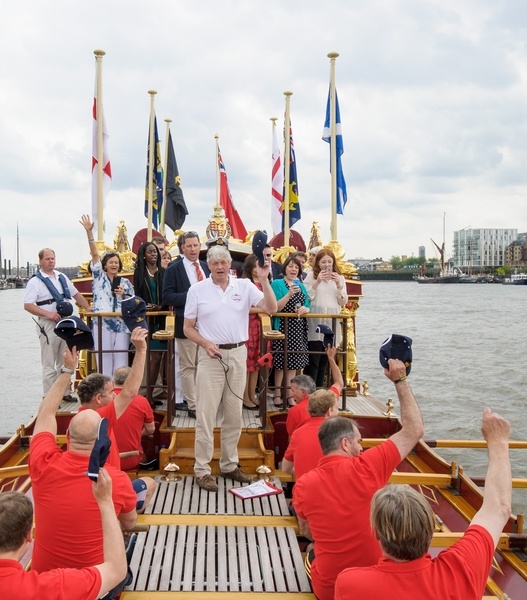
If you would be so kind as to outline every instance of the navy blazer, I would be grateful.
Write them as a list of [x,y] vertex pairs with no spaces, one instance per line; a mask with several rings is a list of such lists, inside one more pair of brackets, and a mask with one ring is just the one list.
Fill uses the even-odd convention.
[[[188,291],[191,286],[184,264],[183,257],[170,263],[165,272],[163,287],[163,305],[172,306],[176,316],[175,325],[175,338],[185,338],[183,331],[185,305]],[[210,271],[206,262],[199,260],[199,263],[206,277],[210,277]]]

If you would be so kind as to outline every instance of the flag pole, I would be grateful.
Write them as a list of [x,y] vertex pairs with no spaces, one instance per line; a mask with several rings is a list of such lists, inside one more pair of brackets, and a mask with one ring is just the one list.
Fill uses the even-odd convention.
[[326,55],[330,58],[330,135],[331,139],[330,148],[331,191],[331,223],[330,232],[331,240],[335,242],[338,238],[337,233],[337,167],[336,163],[337,159],[336,130],[336,119],[335,68],[336,58],[340,55],[336,52],[331,52]]
[[275,227],[276,218],[275,220],[275,204],[274,206],[275,194],[274,182],[275,174],[275,162],[276,158],[274,155],[274,142],[276,134],[276,125],[277,117],[271,117],[270,120],[272,123],[272,160],[273,158],[272,166],[271,189],[271,226],[273,231],[273,235],[278,234],[281,230],[281,226],[276,232]]
[[289,214],[290,210],[290,174],[291,136],[290,132],[291,128],[290,123],[290,98],[294,93],[290,91],[284,91],[285,101],[285,142],[284,165],[284,208],[283,212],[284,218],[284,247],[288,247],[290,238]]
[[154,89],[147,92],[150,96],[150,115],[149,138],[148,167],[148,217],[147,241],[152,241],[152,228],[153,206],[153,195],[154,191],[153,178],[154,166],[157,154],[157,149],[155,146],[155,135],[154,131],[155,119],[154,100],[157,93]]
[[218,140],[220,136],[216,133],[214,137],[215,139],[215,146],[216,178],[216,206],[220,206],[220,174],[218,157],[219,155],[219,144]]
[[102,59],[105,54],[105,50],[97,49],[93,51],[96,58],[97,82],[96,105],[97,129],[97,237],[98,241],[104,240],[104,218],[103,209],[104,201],[103,180],[104,158],[103,135],[102,87]]
[[167,197],[167,185],[168,157],[169,138],[170,132],[170,124],[172,120],[168,118],[164,120],[166,124],[165,145],[164,165],[163,178],[163,203],[161,208],[160,221],[160,227],[159,231],[164,237],[165,233],[165,220]]

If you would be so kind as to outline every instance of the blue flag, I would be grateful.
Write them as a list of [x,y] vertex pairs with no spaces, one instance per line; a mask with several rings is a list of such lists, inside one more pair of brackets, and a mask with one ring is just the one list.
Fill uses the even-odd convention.
[[[292,131],[290,126],[290,153],[289,176],[289,227],[292,227],[295,223],[301,219],[301,214],[298,193],[298,189],[296,163]],[[285,231],[285,202],[286,196],[285,189],[284,187],[282,206],[282,231]]]
[[[344,214],[344,210],[347,200],[347,196],[346,185],[342,169],[341,161],[341,157],[344,151],[339,108],[337,93],[335,89],[336,135],[336,172],[337,194],[337,214]],[[330,91],[328,97],[325,122],[322,139],[331,144],[330,97]],[[331,172],[331,163],[330,170]]]
[[[158,226],[158,218],[160,214],[163,201],[163,171],[162,167],[160,143],[158,138],[157,121],[154,117],[154,137],[155,157],[153,165],[153,182],[154,188],[152,214],[152,220],[153,226],[156,230]],[[144,215],[148,218],[149,181],[150,147],[150,131],[149,129],[147,152],[147,167],[146,174],[145,197],[145,204]]]

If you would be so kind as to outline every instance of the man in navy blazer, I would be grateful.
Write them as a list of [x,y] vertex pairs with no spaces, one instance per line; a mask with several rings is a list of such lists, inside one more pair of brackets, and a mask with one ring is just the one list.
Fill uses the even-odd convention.
[[179,242],[180,250],[180,258],[170,263],[165,272],[163,290],[163,304],[173,307],[176,316],[175,325],[175,337],[177,342],[179,355],[179,362],[183,392],[188,404],[188,416],[196,418],[196,408],[195,385],[197,358],[197,345],[192,341],[186,338],[183,332],[184,315],[187,293],[191,286],[211,274],[206,262],[199,260],[201,245],[197,232],[190,231],[182,235]]

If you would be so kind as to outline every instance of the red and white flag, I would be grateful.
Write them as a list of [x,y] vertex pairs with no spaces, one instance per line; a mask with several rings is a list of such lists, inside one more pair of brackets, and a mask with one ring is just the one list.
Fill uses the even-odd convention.
[[225,168],[218,145],[218,160],[220,179],[220,204],[224,210],[227,219],[231,229],[232,238],[233,237],[244,241],[248,235],[246,229],[237,211],[234,206],[230,192]]
[[98,171],[97,167],[98,163],[98,138],[97,134],[98,126],[98,118],[102,118],[103,146],[103,189],[102,206],[104,207],[105,201],[111,185],[111,166],[108,154],[107,141],[109,137],[107,130],[101,103],[97,112],[98,97],[97,92],[97,72],[96,74],[93,108],[93,122],[92,145],[92,222],[97,223],[98,215]]
[[282,231],[282,214],[283,210],[282,206],[283,200],[283,170],[281,166],[280,150],[277,139],[276,130],[276,123],[273,122],[272,139],[272,176],[271,219],[273,234],[276,235]]

